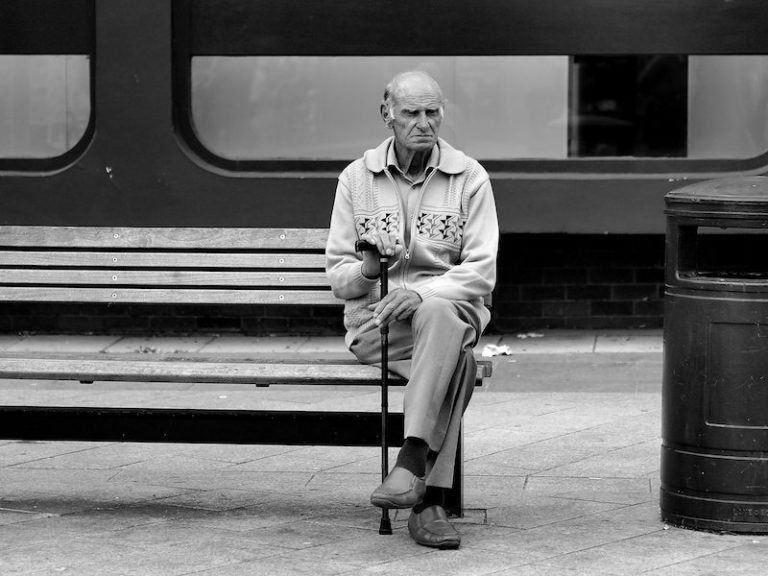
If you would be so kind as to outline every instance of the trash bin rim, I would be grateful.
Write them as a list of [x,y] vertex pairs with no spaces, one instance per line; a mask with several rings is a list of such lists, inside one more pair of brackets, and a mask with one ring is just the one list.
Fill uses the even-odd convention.
[[665,196],[666,202],[687,203],[697,203],[701,202],[714,203],[747,203],[768,206],[768,176],[740,176],[702,181],[693,183],[669,192]]

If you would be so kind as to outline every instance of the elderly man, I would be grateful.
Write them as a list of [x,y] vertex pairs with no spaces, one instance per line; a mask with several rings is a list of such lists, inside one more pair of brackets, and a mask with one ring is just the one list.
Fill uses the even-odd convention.
[[[449,522],[443,504],[444,492],[451,487],[461,419],[474,387],[476,367],[472,350],[491,316],[485,304],[495,284],[498,226],[490,179],[480,164],[437,137],[444,114],[444,99],[438,83],[423,71],[412,71],[397,75],[386,87],[380,110],[384,123],[394,135],[350,164],[339,177],[326,252],[328,273],[335,295],[345,300],[346,341],[351,351],[364,363],[376,363],[380,357],[379,325],[389,325],[391,369],[409,378],[404,397],[405,440],[392,470],[371,496],[371,503],[382,508],[413,508],[408,523],[409,533],[418,544],[440,548],[457,548],[461,537]],[[365,240],[390,258],[388,296],[378,300],[379,254],[373,252],[355,253],[356,240]]]

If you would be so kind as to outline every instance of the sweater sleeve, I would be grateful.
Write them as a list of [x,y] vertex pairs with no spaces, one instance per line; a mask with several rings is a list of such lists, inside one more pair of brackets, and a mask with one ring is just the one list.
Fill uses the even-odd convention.
[[378,284],[378,279],[369,279],[362,275],[362,258],[355,251],[354,247],[357,237],[350,192],[344,181],[343,173],[338,182],[331,218],[329,235],[326,247],[326,269],[334,295],[339,298],[346,300],[362,296],[369,292],[371,287]]
[[499,237],[498,223],[494,198],[490,182],[486,175],[476,190],[471,194],[468,203],[467,219],[464,226],[460,262],[442,275],[435,276],[426,283],[420,285],[414,289],[424,299],[432,297],[440,297],[448,299],[467,300],[488,296],[494,288],[496,279],[496,261]]

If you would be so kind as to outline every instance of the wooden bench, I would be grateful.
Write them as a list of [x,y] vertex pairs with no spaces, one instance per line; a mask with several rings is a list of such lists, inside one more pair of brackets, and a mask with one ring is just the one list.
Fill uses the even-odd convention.
[[[0,302],[42,302],[155,304],[338,306],[342,303],[332,295],[324,269],[326,229],[34,227],[0,225]],[[15,406],[0,406],[0,438],[9,439],[366,446],[381,444],[381,414],[374,412],[279,411]],[[220,383],[264,386],[275,384],[381,386],[380,369],[353,361],[306,357],[277,361],[271,358],[191,354],[59,354],[21,353],[17,355],[0,352],[0,378],[92,381]],[[461,516],[463,493],[460,450],[448,511]],[[394,446],[402,444],[403,418],[401,413],[389,413],[389,443]],[[479,362],[477,385],[490,373],[490,361]],[[405,386],[403,378],[391,375],[390,386]]]

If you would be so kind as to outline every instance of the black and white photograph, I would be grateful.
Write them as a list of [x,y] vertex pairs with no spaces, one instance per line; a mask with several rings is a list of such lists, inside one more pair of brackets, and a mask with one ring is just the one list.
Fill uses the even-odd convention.
[[0,0],[0,576],[765,576],[768,554],[768,2],[759,0]]

